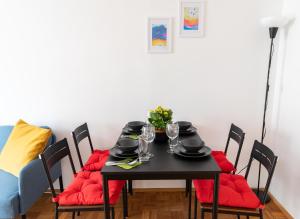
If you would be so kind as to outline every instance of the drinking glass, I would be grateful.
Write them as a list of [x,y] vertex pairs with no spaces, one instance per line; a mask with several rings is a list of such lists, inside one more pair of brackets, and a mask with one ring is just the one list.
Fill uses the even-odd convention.
[[155,137],[155,130],[154,126],[150,124],[147,124],[143,126],[142,131],[141,138],[145,141],[147,145],[146,147],[147,151],[146,153],[146,157],[149,159],[154,156],[152,153],[150,153],[148,149],[149,149],[149,144],[153,142]]
[[179,127],[178,123],[175,123],[171,122],[167,124],[166,129],[166,133],[169,138],[170,138],[169,143],[169,150],[166,152],[170,153],[174,153],[174,148],[177,144],[178,143],[177,138],[179,134]]
[[138,154],[138,158],[139,162],[142,162],[150,160],[147,157],[148,145],[142,137],[143,136],[139,136],[139,141]]

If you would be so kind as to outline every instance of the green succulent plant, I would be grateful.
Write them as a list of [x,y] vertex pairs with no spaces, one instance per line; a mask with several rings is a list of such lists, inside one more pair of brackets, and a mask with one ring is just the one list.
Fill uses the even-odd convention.
[[166,124],[172,121],[172,117],[173,113],[171,109],[160,107],[162,106],[158,106],[156,109],[152,110],[150,110],[149,115],[148,121],[157,129],[159,129],[161,130],[166,128]]

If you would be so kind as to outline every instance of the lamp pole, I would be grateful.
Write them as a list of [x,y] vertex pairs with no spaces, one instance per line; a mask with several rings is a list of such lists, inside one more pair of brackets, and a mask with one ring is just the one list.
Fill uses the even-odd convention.
[[268,72],[267,76],[267,80],[265,96],[264,108],[263,121],[262,131],[261,138],[261,143],[265,142],[264,141],[265,136],[266,132],[265,122],[266,118],[266,114],[268,105],[268,98],[270,85],[269,82],[271,69],[273,53],[274,49],[274,39],[276,36],[278,29],[278,27],[270,27],[269,30],[271,41],[269,57]]
[[[268,105],[268,100],[270,85],[269,81],[270,77],[271,67],[272,63],[272,59],[274,50],[274,38],[275,38],[278,31],[278,27],[270,27],[269,30],[269,32],[271,40],[270,50],[269,57],[268,70],[267,79],[265,96],[264,109],[263,120],[261,138],[261,143],[264,143],[264,139],[266,134],[266,116]],[[261,167],[261,163],[259,163],[258,183],[257,186],[256,193],[258,197],[259,197],[261,201],[263,197],[263,193],[264,192],[260,191],[260,187]],[[269,202],[271,200],[269,196],[267,194],[266,201],[267,202]]]

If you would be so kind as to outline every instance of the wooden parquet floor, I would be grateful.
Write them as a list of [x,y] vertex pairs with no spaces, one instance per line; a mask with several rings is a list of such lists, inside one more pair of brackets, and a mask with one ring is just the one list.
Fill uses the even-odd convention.
[[[188,200],[185,196],[183,191],[136,191],[133,196],[128,195],[129,207],[129,219],[187,219]],[[53,218],[54,214],[54,206],[51,202],[51,198],[50,194],[44,194],[42,198],[32,207],[27,215],[27,219],[44,219]],[[264,219],[288,219],[274,202],[270,202],[264,211]],[[103,212],[82,212],[80,216],[76,216],[77,219],[93,219],[97,218],[102,219],[104,218]],[[122,219],[122,200],[121,198],[115,209],[116,211],[116,219]],[[71,213],[60,213],[59,219],[67,219],[71,218]],[[220,214],[219,219],[236,219],[236,216],[224,215]],[[210,218],[210,214],[206,214],[206,219]],[[245,216],[240,218],[246,218]]]

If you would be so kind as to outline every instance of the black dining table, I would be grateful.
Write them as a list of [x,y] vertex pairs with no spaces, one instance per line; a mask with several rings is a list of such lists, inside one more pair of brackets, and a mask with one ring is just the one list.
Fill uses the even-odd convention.
[[[149,161],[145,162],[141,165],[129,170],[126,170],[116,166],[105,166],[101,172],[103,176],[104,207],[105,213],[105,219],[110,219],[110,212],[109,195],[108,193],[109,189],[108,180],[177,180],[210,179],[214,179],[214,194],[212,210],[212,218],[217,219],[218,204],[218,198],[219,176],[221,170],[211,155],[201,159],[184,159],[175,154],[171,154],[167,152],[168,148],[168,143],[158,143],[154,142],[149,145],[149,150],[154,156]],[[181,137],[179,138],[201,138],[197,133],[191,136]],[[190,217],[191,198],[189,201],[189,219]],[[109,160],[115,160],[111,155]]]

